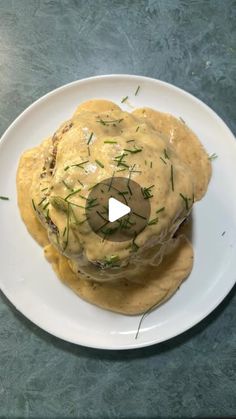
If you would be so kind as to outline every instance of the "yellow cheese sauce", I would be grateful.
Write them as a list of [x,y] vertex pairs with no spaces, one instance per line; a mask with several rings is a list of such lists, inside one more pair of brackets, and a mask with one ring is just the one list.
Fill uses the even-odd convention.
[[[211,174],[211,164],[205,151],[195,134],[182,122],[172,116],[149,109],[138,109],[131,113],[124,112],[112,102],[99,100],[91,100],[79,106],[71,120],[65,122],[52,137],[33,149],[25,152],[21,158],[17,174],[18,203],[22,218],[31,234],[45,250],[45,255],[62,281],[69,286],[82,298],[103,308],[126,314],[135,314],[142,313],[151,306],[162,302],[173,294],[192,269],[193,257],[192,246],[184,235],[175,236],[179,226],[188,216],[195,201],[202,198],[206,191]],[[151,210],[150,219],[156,221],[144,229],[135,239],[135,251],[132,242],[115,242],[103,240],[93,232],[84,217],[84,203],[91,188],[100,181],[113,175],[127,177],[131,168],[135,167],[132,179],[147,188],[152,185]],[[111,260],[114,255],[119,261],[119,266],[114,267],[110,264],[102,269],[97,266],[105,260]],[[68,198],[69,193],[72,210],[68,215]],[[117,163],[124,153],[121,164]]]

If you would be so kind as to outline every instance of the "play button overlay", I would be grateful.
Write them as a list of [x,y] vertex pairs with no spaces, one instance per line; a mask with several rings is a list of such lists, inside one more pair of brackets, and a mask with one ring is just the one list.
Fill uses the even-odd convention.
[[138,234],[146,227],[150,216],[150,200],[145,196],[143,188],[136,182],[129,178],[113,176],[100,182],[92,187],[86,201],[86,217],[92,230],[104,240],[119,242],[135,239]]
[[122,217],[130,213],[131,209],[126,205],[114,198],[109,198],[108,211],[108,218],[109,222],[113,222],[118,220]]

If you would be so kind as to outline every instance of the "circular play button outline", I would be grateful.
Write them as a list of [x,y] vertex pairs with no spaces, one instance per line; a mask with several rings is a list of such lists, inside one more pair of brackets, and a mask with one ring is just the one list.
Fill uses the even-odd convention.
[[143,192],[143,188],[136,182],[129,178],[112,176],[114,177],[105,179],[95,185],[91,190],[87,198],[86,207],[86,217],[92,230],[104,240],[119,242],[130,240],[134,240],[139,233],[147,226],[149,220],[151,209],[149,199],[145,199]]

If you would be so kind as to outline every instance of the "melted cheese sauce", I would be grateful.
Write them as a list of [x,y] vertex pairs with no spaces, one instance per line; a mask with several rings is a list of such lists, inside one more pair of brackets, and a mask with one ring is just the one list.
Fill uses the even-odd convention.
[[[45,140],[40,146],[25,152],[21,158],[17,174],[18,203],[22,217],[30,233],[45,249],[45,255],[60,278],[84,299],[103,308],[127,314],[141,313],[151,306],[168,299],[192,270],[193,254],[191,245],[183,234],[176,239],[172,238],[179,226],[189,213],[194,201],[202,198],[207,188],[211,173],[211,166],[206,153],[194,133],[183,123],[172,116],[149,109],[137,109],[131,114],[121,111],[118,106],[108,101],[93,100],[80,105],[71,119],[62,125],[52,138]],[[83,187],[81,193],[85,197],[89,194],[89,188],[103,179],[111,176],[117,168],[115,157],[122,154],[124,149],[133,149],[142,148],[142,152],[134,153],[127,153],[126,160],[129,166],[134,164],[141,173],[135,173],[133,179],[145,187],[154,184],[151,205],[152,209],[151,218],[155,218],[157,209],[164,206],[165,210],[158,214],[158,223],[146,228],[135,240],[140,249],[135,253],[127,246],[127,242],[117,243],[103,241],[89,227],[86,221],[79,230],[71,228],[68,242],[65,249],[65,231],[68,221],[65,210],[58,208],[58,202],[51,203],[56,196],[64,198],[72,191]],[[120,268],[98,269],[94,262],[101,261],[109,255],[119,255]],[[73,203],[82,207],[83,199],[77,193],[73,197]],[[80,207],[75,207],[74,211],[76,219],[82,219],[83,213]],[[174,169],[174,191],[170,177],[171,165]],[[116,175],[127,177],[127,172],[123,171]],[[181,197],[180,193],[188,199],[188,206]],[[103,168],[96,164],[97,158],[103,164]],[[122,121],[107,124],[99,121]],[[103,141],[115,141],[114,145]],[[56,164],[53,160],[56,149]],[[74,165],[82,163],[82,168]]]

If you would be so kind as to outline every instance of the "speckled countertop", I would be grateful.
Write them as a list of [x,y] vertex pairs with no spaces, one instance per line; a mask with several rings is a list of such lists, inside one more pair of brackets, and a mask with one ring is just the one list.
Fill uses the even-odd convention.
[[[56,1],[44,0],[0,0],[0,128],[1,134],[23,109],[45,93],[65,83],[88,76],[112,73],[129,73],[149,76],[170,82],[189,91],[207,103],[222,117],[232,130],[236,132],[235,116],[236,98],[235,88],[236,70],[236,33],[235,28],[236,2],[232,0],[185,0],[132,0],[101,0],[97,1],[75,0]],[[210,316],[188,332],[163,344],[135,351],[117,352],[94,350],[72,345],[49,335],[31,323],[15,310],[2,294],[0,300],[0,418],[117,418],[228,417],[236,414],[236,386],[235,381],[236,359],[236,298],[234,289],[219,307]]]

